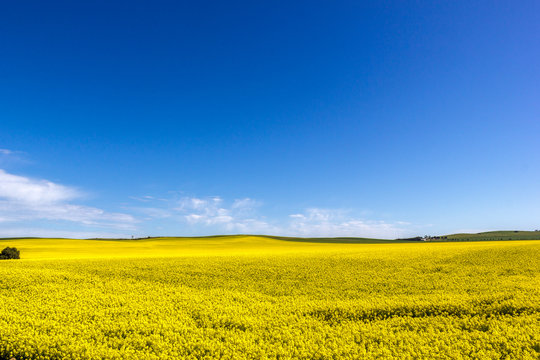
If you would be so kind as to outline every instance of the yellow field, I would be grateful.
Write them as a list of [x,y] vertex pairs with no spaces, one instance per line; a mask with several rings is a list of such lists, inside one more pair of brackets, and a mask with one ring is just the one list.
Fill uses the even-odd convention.
[[470,359],[540,359],[540,241],[388,244],[324,244],[281,241],[267,238],[238,236],[233,237],[190,239],[158,239],[127,241],[37,239],[0,241],[0,248],[14,246],[21,250],[21,260],[0,260],[0,359],[147,359],[212,358],[243,359],[355,359],[359,358],[404,359],[429,358]]

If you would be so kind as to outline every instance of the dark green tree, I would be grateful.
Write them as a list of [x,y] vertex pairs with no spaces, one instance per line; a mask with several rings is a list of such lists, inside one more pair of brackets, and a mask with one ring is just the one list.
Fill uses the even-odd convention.
[[20,259],[20,251],[14,247],[5,247],[0,253],[0,259]]

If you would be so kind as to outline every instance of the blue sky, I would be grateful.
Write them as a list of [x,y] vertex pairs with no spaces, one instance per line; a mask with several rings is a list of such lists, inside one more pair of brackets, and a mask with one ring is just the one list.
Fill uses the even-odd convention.
[[26,1],[1,3],[0,9],[0,236],[136,236],[253,233],[308,236],[365,236],[391,238],[403,236],[500,229],[540,229],[540,3],[534,1],[419,2],[415,1],[180,2],[174,1]]

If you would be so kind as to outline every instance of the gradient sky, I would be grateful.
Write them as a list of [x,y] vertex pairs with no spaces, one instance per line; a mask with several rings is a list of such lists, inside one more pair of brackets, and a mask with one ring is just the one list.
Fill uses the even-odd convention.
[[262,233],[284,235],[394,237],[498,229],[540,229],[540,1],[466,1],[440,2],[396,1],[195,2],[161,1],[3,1],[0,10],[0,236],[117,236],[198,235],[230,233]]

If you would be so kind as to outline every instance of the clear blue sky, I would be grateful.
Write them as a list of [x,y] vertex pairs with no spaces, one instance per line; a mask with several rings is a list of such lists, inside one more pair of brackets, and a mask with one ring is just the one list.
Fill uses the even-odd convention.
[[38,235],[85,236],[203,235],[225,233],[261,233],[314,236],[401,236],[498,229],[540,229],[540,3],[536,1],[479,1],[433,2],[403,1],[188,2],[186,1],[4,1],[0,6],[0,236]]

